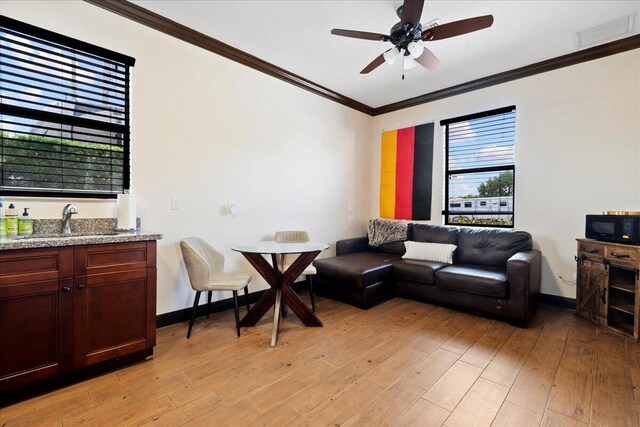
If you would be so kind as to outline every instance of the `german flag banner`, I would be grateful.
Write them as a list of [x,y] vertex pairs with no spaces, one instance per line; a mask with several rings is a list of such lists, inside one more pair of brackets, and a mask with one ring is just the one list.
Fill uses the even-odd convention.
[[431,211],[432,181],[433,146],[434,123],[428,123],[423,125],[382,132],[381,158],[380,207],[380,217],[389,219],[429,220]]

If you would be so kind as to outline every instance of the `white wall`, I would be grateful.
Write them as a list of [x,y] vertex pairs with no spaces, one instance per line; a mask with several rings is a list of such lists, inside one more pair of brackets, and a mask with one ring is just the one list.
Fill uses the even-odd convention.
[[[365,234],[367,219],[378,216],[380,131],[432,121],[436,121],[432,223],[442,223],[443,138],[439,120],[511,105],[517,106],[516,165],[516,228],[531,232],[544,255],[542,292],[573,297],[576,289],[558,279],[559,275],[571,277],[574,270],[575,237],[584,236],[584,214],[613,209],[640,210],[640,51],[636,50],[372,118],[83,2],[2,0],[0,13],[135,57],[132,81],[132,185],[138,197],[138,213],[146,229],[163,233],[158,252],[158,314],[190,306],[192,296],[178,249],[179,239],[196,234],[210,241],[227,256],[227,268],[253,273],[252,291],[267,287],[243,258],[229,249],[233,245],[267,238],[280,229],[307,229],[314,240],[332,243],[342,238]],[[34,218],[57,218],[66,200],[21,199],[18,206],[31,206]],[[82,217],[115,216],[115,202],[74,200]],[[223,212],[228,198],[237,199],[240,214],[234,219]],[[181,197],[182,210],[170,210],[171,195]],[[332,255],[334,247],[321,256]]]
[[[253,273],[252,291],[267,287],[244,258],[230,249],[231,245],[266,239],[278,230],[306,229],[314,240],[332,243],[344,237],[364,234],[371,204],[371,117],[362,114],[86,3],[77,1],[2,1],[1,14],[134,57],[137,62],[132,72],[132,187],[138,198],[138,212],[144,228],[165,234],[158,244],[158,314],[191,306],[193,297],[178,247],[179,239],[193,235],[202,236],[226,255],[226,269]],[[19,207],[30,206],[33,218],[57,218],[67,200],[15,199]],[[116,216],[115,201],[76,201],[80,217]],[[233,219],[223,211],[229,197],[238,201],[239,214]],[[182,210],[170,210],[170,197],[180,196]],[[216,299],[227,298],[231,295],[219,294]],[[333,247],[321,256],[333,254]]]
[[[440,120],[512,105],[516,105],[516,177],[515,228],[528,231],[533,235],[534,245],[543,252],[542,292],[575,298],[575,285],[563,282],[557,276],[570,277],[575,270],[574,256],[576,249],[575,238],[584,237],[584,215],[605,210],[640,210],[640,50],[624,53],[530,77],[376,117],[373,121],[373,149],[372,182],[379,183],[380,133],[384,130],[398,128],[435,120],[432,223],[442,224],[443,190],[443,128],[439,126]],[[378,216],[378,185],[373,185],[371,217]]]

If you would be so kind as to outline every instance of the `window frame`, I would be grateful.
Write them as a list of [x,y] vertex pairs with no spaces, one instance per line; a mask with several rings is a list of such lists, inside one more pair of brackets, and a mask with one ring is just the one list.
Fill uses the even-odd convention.
[[[449,167],[449,125],[455,123],[477,119],[510,112],[517,111],[515,106],[500,108],[448,119],[440,121],[440,125],[444,127],[445,136],[444,141],[445,148],[444,167],[444,204],[445,208],[442,212],[445,225],[476,227],[507,228],[514,228],[515,224],[515,192],[516,182],[515,159],[513,165],[500,166],[480,167],[450,170]],[[503,172],[512,170],[513,176],[512,210],[499,213],[502,215],[510,215],[512,220],[510,225],[492,224],[466,224],[450,222],[450,217],[457,215],[467,214],[470,212],[451,210],[449,206],[449,184],[451,175],[487,172]],[[514,152],[515,150],[515,137],[514,139]]]
[[0,176],[0,192],[5,196],[60,198],[116,199],[117,195],[131,189],[131,99],[131,75],[130,68],[135,65],[135,59],[126,55],[79,40],[4,16],[0,14],[0,27],[24,34],[29,37],[42,39],[44,44],[57,44],[67,49],[74,50],[102,58],[107,61],[122,63],[124,67],[124,77],[125,91],[123,107],[123,124],[119,125],[81,117],[76,117],[38,109],[0,103],[0,115],[4,114],[32,120],[54,120],[57,124],[86,127],[94,130],[122,133],[123,164],[122,179],[122,191],[101,192],[96,189],[81,191],[77,189],[59,189],[37,188],[33,190],[7,189],[2,187],[3,180]]

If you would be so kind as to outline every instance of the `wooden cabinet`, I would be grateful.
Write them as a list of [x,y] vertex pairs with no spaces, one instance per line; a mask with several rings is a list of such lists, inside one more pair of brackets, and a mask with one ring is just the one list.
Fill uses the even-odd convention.
[[582,317],[589,319],[618,332],[638,338],[638,323],[640,302],[638,289],[640,285],[639,274],[640,247],[596,241],[588,239],[578,239],[578,254],[576,258],[578,264],[577,287],[577,300],[576,313]]
[[32,382],[64,374],[73,370],[139,352],[151,353],[155,341],[156,277],[156,241],[38,249],[17,250],[0,252],[0,392]]
[[71,256],[72,248],[13,251],[0,255],[0,390],[16,387],[31,382],[57,375],[71,369],[71,317],[73,305],[73,296],[71,290],[71,278],[63,278],[72,274]]
[[122,244],[87,246],[77,248],[74,252],[75,289],[74,302],[74,329],[73,350],[74,366],[86,366],[155,346],[155,295],[156,283],[155,246],[145,242]]

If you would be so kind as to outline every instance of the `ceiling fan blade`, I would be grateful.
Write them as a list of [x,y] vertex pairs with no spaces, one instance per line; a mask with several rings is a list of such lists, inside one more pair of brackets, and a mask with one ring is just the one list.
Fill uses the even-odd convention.
[[381,54],[377,57],[360,72],[360,74],[366,74],[370,72],[384,63],[385,63],[385,60],[383,54]]
[[341,36],[361,39],[381,41],[386,41],[390,38],[387,35],[375,33],[359,31],[348,30],[340,29],[332,29],[330,34]]
[[417,62],[429,70],[434,71],[440,68],[442,64],[439,60],[430,50],[425,47],[423,53],[419,57],[415,58]]
[[411,27],[415,27],[419,24],[424,4],[424,0],[405,0],[402,7],[402,11],[401,24],[404,25],[409,23],[413,26]]
[[491,26],[494,20],[492,15],[486,15],[484,16],[476,17],[448,23],[431,28],[428,29],[422,32],[421,39],[424,41],[432,41],[445,39],[480,30]]

